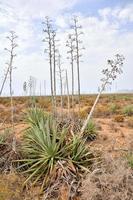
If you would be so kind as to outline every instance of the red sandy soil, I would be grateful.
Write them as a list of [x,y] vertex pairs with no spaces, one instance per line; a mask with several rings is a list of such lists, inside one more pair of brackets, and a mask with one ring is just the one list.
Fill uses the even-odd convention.
[[126,152],[132,148],[131,146],[133,142],[133,129],[127,127],[125,122],[121,123],[114,122],[112,119],[103,119],[99,118],[101,119],[96,119],[97,124],[101,126],[101,130],[99,130],[98,138],[91,143],[92,148],[99,150],[102,152],[106,153],[109,152],[114,156],[116,156],[122,153]]

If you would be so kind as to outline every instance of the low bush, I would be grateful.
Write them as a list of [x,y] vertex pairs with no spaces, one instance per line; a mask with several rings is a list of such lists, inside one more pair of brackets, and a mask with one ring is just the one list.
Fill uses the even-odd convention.
[[128,116],[132,116],[133,114],[133,105],[129,105],[123,108],[123,113]]
[[119,123],[124,122],[124,116],[122,115],[117,115],[114,117],[114,121]]
[[117,112],[119,107],[117,106],[119,105],[113,104],[112,103],[109,107],[109,109],[111,113],[112,114],[116,114]]
[[87,125],[86,129],[85,130],[84,136],[88,139],[90,140],[94,140],[95,139],[97,135],[97,131],[96,124],[95,125],[94,121],[90,120]]

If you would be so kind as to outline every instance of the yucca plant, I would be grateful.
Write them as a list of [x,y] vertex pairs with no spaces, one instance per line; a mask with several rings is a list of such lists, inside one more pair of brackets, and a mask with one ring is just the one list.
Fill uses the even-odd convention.
[[42,178],[44,179],[44,184],[48,178],[48,177],[52,172],[54,168],[54,167],[58,160],[65,160],[67,156],[67,150],[66,148],[67,146],[65,142],[66,129],[63,129],[61,133],[58,133],[57,128],[53,121],[53,126],[51,130],[50,124],[50,120],[49,118],[45,124],[42,123],[42,120],[39,124],[39,128],[38,126],[34,126],[26,131],[23,142],[22,150],[26,159],[20,160],[21,163],[25,163],[20,166],[21,167],[27,167],[27,169],[24,173],[30,173],[30,175],[26,181],[25,183],[34,177],[34,184],[38,180]]
[[48,113],[43,111],[42,109],[37,107],[32,107],[34,108],[29,108],[26,114],[25,121],[32,126],[39,126],[40,121],[43,121],[44,124],[49,116],[49,115]]
[[[43,180],[42,187],[50,185],[50,178],[54,176],[59,176],[58,172],[65,169],[68,173],[71,171],[78,174],[78,171],[87,170],[92,162],[93,157],[94,157],[89,148],[85,144],[85,140],[77,136],[67,137],[68,129],[63,126],[63,127],[59,129],[58,124],[53,118],[49,116],[45,121],[40,117],[40,110],[39,112],[36,112],[37,116],[28,122],[31,124],[30,129],[26,129],[23,139],[22,145],[22,149],[23,159],[19,160],[20,165],[19,168],[24,170],[24,173],[28,174],[28,177],[24,184],[26,184],[29,180],[33,180],[33,184],[40,180]],[[61,170],[59,169],[61,166]]]
[[87,170],[90,166],[92,163],[94,157],[92,153],[89,148],[90,147],[87,147],[85,143],[86,143],[86,140],[81,138],[77,135],[74,135],[70,142],[69,146],[70,158],[71,162],[76,166],[81,169]]
[[43,179],[43,187],[45,184],[49,182],[49,178],[52,174],[54,170],[57,163],[61,161],[65,161],[65,163],[67,163],[68,168],[71,168],[71,166],[75,167],[75,171],[77,169],[87,170],[88,168],[92,163],[92,161],[94,157],[87,146],[85,144],[85,140],[82,139],[77,136],[74,136],[68,141],[66,133],[67,133],[67,129],[63,128],[61,132],[58,132],[57,125],[56,127],[54,122],[53,121],[53,125],[51,130],[49,119],[48,119],[44,126],[41,121],[39,125],[39,127],[35,126],[27,130],[24,136],[22,149],[23,155],[25,159],[19,161],[21,164],[19,168],[23,168],[27,170],[24,171],[24,173],[28,173],[30,174],[25,183],[26,184],[30,179],[34,179],[33,185],[34,184],[35,184],[38,180]]
[[90,120],[87,125],[85,130],[84,137],[85,137],[90,140],[94,140],[95,139],[97,135],[97,131],[96,124],[95,125],[94,121]]

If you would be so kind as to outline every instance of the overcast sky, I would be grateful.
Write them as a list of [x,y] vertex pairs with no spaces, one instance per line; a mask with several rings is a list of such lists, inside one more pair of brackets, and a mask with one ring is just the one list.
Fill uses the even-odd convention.
[[[9,46],[6,37],[10,30],[14,30],[18,36],[17,42],[19,46],[16,50],[17,57],[15,58],[13,76],[14,77],[13,86],[14,94],[19,95],[23,93],[23,82],[28,81],[30,76],[37,78],[37,92],[39,93],[41,82],[42,94],[44,93],[44,80],[46,80],[47,95],[50,91],[49,68],[47,58],[43,51],[46,47],[42,40],[44,36],[42,30],[42,22],[47,15],[54,21],[58,33],[56,37],[60,39],[60,49],[62,56],[62,68],[67,69],[69,76],[69,80],[71,83],[70,66],[66,58],[66,52],[65,41],[70,28],[72,15],[77,15],[79,18],[79,23],[82,25],[84,34],[82,38],[85,49],[83,52],[82,63],[80,64],[81,88],[82,93],[88,93],[97,91],[101,76],[101,71],[106,65],[107,59],[113,58],[115,54],[119,53],[125,55],[125,60],[123,68],[124,73],[119,78],[112,86],[112,90],[117,89],[117,90],[126,89],[133,89],[133,68],[132,64],[133,56],[133,0],[57,0],[0,0],[0,84],[2,84],[6,65],[5,64],[8,60],[8,56],[4,48]],[[5,87],[3,94],[9,94],[9,79]],[[74,84],[77,85],[76,79]],[[75,75],[76,73],[76,65],[75,67]]]

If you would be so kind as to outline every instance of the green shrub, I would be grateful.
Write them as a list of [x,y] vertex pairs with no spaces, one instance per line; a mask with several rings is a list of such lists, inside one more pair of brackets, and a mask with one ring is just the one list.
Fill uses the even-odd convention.
[[125,107],[124,106],[123,113],[128,116],[132,116],[133,114],[133,105],[129,105]]
[[90,120],[87,125],[87,127],[86,127],[84,136],[88,138],[86,139],[88,139],[92,140],[96,138],[97,134],[97,129],[95,123],[91,120]]
[[117,112],[118,106],[115,104],[111,104],[109,108],[110,112],[113,114],[115,114]]
[[[43,179],[46,174],[48,175],[51,173],[54,168],[56,162],[59,160],[65,159],[67,151],[65,143],[65,138],[66,130],[64,130],[60,133],[60,137],[55,126],[53,126],[53,130],[51,133],[49,125],[49,121],[47,120],[48,121],[44,124],[41,122],[39,125],[39,127],[35,126],[27,130],[24,136],[23,142],[22,151],[26,159],[20,161],[25,163],[21,167],[27,166],[28,168],[25,172],[30,174],[30,175],[26,181],[26,182],[32,178],[33,176],[34,178],[34,184],[39,179],[43,177]],[[48,176],[45,177],[48,178]]]
[[71,167],[75,168],[75,171],[81,170],[89,168],[93,158],[93,154],[91,153],[89,148],[85,145],[85,141],[77,136],[73,136],[69,138],[67,136],[67,129],[63,127],[59,132],[58,126],[54,120],[49,117],[44,124],[43,120],[38,121],[36,126],[36,122],[32,122],[31,128],[27,129],[24,135],[22,147],[22,152],[24,159],[19,160],[20,164],[19,168],[24,169],[24,173],[29,174],[28,178],[25,182],[25,184],[32,179],[34,184],[39,180],[43,180],[42,187],[47,185],[49,182],[51,177],[56,170],[58,163],[66,163],[65,166],[69,171]]

